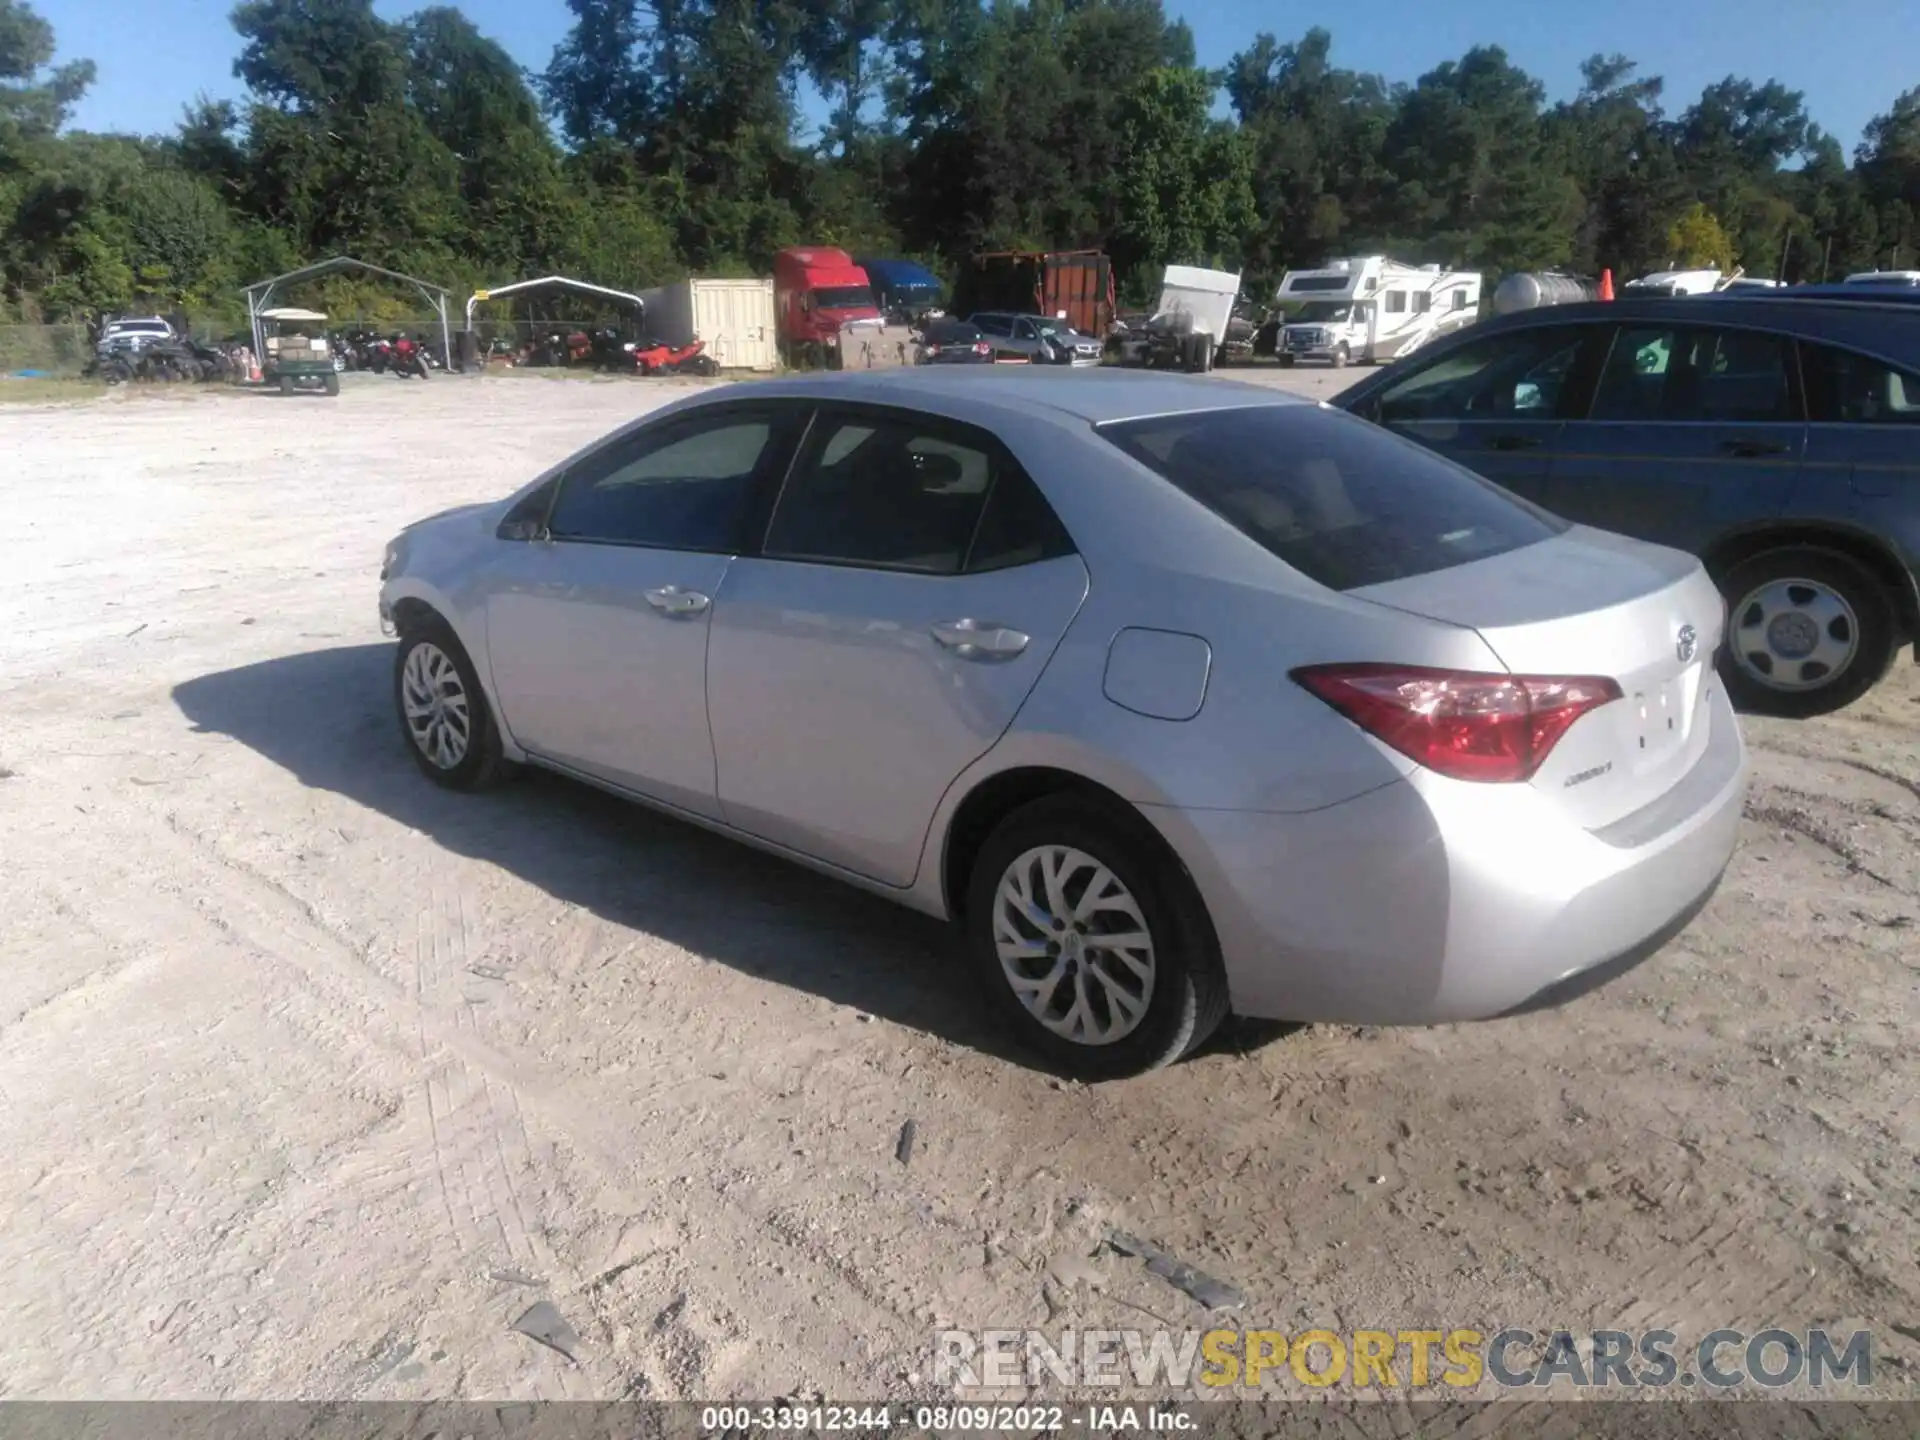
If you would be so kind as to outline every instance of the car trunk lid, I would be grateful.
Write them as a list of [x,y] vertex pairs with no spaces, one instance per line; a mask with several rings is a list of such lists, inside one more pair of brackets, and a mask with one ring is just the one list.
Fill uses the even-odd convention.
[[1713,655],[1721,640],[1725,612],[1717,590],[1694,556],[1583,527],[1575,527],[1553,539],[1477,561],[1350,592],[1358,598],[1475,630],[1511,673],[1535,676],[1605,676],[1619,683],[1623,699],[1600,706],[1573,724],[1529,782],[1584,827],[1597,830],[1653,802],[1685,776],[1707,746]]

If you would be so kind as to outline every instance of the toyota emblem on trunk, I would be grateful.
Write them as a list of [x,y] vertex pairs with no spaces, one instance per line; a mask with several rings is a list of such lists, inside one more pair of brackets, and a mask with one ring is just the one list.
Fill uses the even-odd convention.
[[1678,631],[1676,639],[1676,651],[1679,661],[1684,664],[1693,661],[1697,650],[1697,630],[1690,624],[1683,624]]

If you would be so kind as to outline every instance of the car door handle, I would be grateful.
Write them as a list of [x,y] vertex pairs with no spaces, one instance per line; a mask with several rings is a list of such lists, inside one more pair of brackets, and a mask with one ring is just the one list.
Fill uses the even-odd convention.
[[1502,451],[1514,451],[1526,449],[1540,448],[1543,443],[1541,439],[1533,436],[1516,434],[1492,436],[1488,442],[1489,448]]
[[1786,454],[1792,447],[1785,441],[1745,438],[1725,439],[1721,444],[1721,449],[1727,453],[1746,458]]
[[939,644],[968,659],[1007,659],[1021,654],[1030,643],[1030,635],[996,624],[964,619],[952,622],[936,624],[931,627],[931,633]]
[[645,591],[645,598],[652,607],[666,615],[683,616],[695,615],[705,611],[711,603],[709,597],[701,593],[683,590],[674,585]]

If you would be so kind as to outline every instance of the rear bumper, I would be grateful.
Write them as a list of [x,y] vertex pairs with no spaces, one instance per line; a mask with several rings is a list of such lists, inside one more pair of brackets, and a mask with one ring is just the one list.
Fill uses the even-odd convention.
[[1339,805],[1302,815],[1151,808],[1145,810],[1183,857],[1214,919],[1235,1012],[1261,1018],[1363,1024],[1429,1024],[1485,1018],[1557,1004],[1622,973],[1669,942],[1707,902],[1733,855],[1746,787],[1746,750],[1724,693],[1716,689],[1711,704],[1712,738],[1693,772],[1647,809],[1594,833],[1573,826],[1531,787],[1478,786],[1442,781],[1424,771]]

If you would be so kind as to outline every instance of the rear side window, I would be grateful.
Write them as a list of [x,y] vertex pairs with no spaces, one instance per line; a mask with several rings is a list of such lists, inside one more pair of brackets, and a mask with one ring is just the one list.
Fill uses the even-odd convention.
[[1824,423],[1920,425],[1920,375],[1899,371],[1881,361],[1832,347],[1802,343],[1801,356],[1811,421]]
[[1298,571],[1333,590],[1348,590],[1424,574],[1518,549],[1561,533],[1567,525],[1420,447],[1359,420],[1311,407],[1262,406],[1108,423],[1096,432],[1219,515]]

